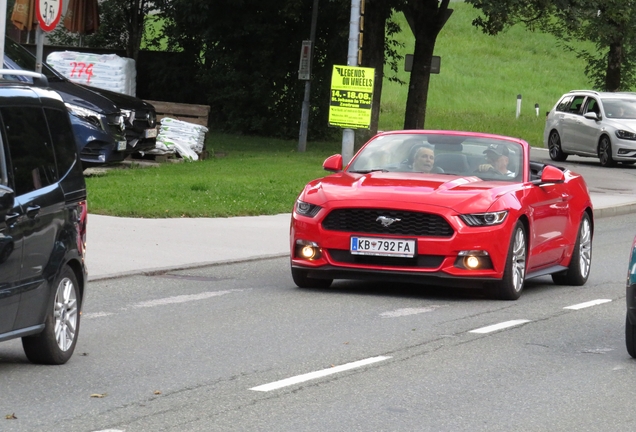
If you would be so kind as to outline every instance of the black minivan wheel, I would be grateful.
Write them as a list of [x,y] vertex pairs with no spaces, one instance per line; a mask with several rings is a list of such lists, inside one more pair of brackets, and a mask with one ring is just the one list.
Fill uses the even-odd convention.
[[23,348],[28,359],[33,363],[58,365],[66,363],[72,355],[76,345],[79,331],[81,303],[79,289],[75,274],[68,266],[64,268],[54,283],[55,295],[44,322],[45,326],[44,330],[39,334],[22,338]]

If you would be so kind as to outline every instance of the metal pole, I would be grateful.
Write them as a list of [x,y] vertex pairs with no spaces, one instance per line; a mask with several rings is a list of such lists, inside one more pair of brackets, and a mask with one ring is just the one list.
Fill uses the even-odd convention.
[[[351,0],[351,7],[349,36],[347,66],[357,66],[358,58],[359,28],[360,30],[360,10],[361,0]],[[347,165],[352,158],[353,154],[355,139],[355,131],[352,129],[343,129],[342,146],[343,165]]]
[[[305,152],[306,148],[308,128],[310,105],[311,79],[305,81],[305,86],[304,97],[302,105],[300,128],[298,150],[298,152]],[[310,34],[311,47],[310,52],[310,74],[313,63],[313,55],[316,36],[316,31],[318,11],[318,6],[319,0],[314,0],[312,11],[312,16]]]
[[44,32],[38,23],[36,30],[36,59],[35,72],[42,73],[43,54]]

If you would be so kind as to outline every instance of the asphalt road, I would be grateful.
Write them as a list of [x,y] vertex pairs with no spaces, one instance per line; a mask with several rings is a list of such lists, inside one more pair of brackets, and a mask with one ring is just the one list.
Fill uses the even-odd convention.
[[547,277],[529,281],[523,297],[515,302],[486,300],[478,292],[398,284],[338,282],[329,290],[302,290],[294,287],[285,258],[175,272],[160,276],[139,276],[92,282],[85,306],[78,347],[69,364],[57,368],[27,364],[18,340],[0,344],[0,431],[10,431],[320,431],[589,431],[630,430],[636,426],[636,415],[631,397],[636,379],[636,364],[625,351],[624,336],[626,267],[634,229],[631,214],[597,220],[591,277],[584,287],[558,287]]

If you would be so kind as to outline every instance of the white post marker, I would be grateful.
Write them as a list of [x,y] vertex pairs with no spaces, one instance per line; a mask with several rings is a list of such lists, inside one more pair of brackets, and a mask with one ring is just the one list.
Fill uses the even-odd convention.
[[521,110],[522,96],[523,95],[519,94],[517,95],[516,110],[516,118],[519,118]]
[[535,103],[535,109],[536,115],[538,118],[539,114],[539,110],[540,108],[538,103]]

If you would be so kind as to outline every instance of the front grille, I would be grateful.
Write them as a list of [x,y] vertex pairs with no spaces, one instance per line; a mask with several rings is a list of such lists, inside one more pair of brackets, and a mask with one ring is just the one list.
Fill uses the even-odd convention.
[[[373,209],[338,209],[333,211],[322,221],[322,227],[326,230],[374,234],[386,234],[412,236],[450,237],[455,233],[453,229],[443,217],[433,214],[404,211]],[[377,220],[382,216],[399,220],[385,227]]]
[[351,264],[361,264],[381,266],[402,267],[414,267],[434,269],[439,267],[444,260],[444,256],[436,255],[419,255],[413,258],[358,255],[352,254],[348,250],[328,249],[327,250],[332,259],[337,262]]

